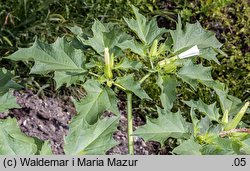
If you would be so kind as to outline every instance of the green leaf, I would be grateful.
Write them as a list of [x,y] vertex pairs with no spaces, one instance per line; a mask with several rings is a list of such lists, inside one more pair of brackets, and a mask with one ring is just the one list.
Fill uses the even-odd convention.
[[201,155],[200,148],[201,150],[201,145],[196,142],[195,142],[194,138],[191,138],[191,139],[183,141],[180,145],[173,149],[173,153],[181,155]]
[[229,113],[231,115],[236,115],[244,105],[244,102],[240,101],[242,100],[234,96],[229,95],[227,96],[230,101],[232,101],[232,105]]
[[114,92],[109,88],[103,88],[97,81],[93,80],[87,80],[85,84],[83,85],[86,92],[87,92],[87,96],[85,98],[78,102],[74,100],[75,108],[76,106],[77,111],[82,118],[82,119],[86,120],[89,124],[93,124],[97,121],[99,116],[106,110],[111,110],[109,111],[116,113],[114,114],[119,114],[119,112],[117,106],[117,99]]
[[16,119],[8,118],[6,119],[0,119],[0,155],[33,155],[36,153],[37,149],[37,147],[33,138],[27,136],[21,132],[18,126]]
[[143,64],[141,62],[137,61],[131,61],[126,58],[125,58],[117,65],[116,65],[114,69],[118,69],[125,70],[125,71],[129,69],[138,70],[141,68],[142,68]]
[[37,151],[35,155],[52,155],[52,151],[51,146],[49,140],[45,141],[43,141],[35,137],[33,137],[34,140],[37,147]]
[[[111,52],[114,51],[113,47],[120,47],[119,45],[127,41],[129,41],[133,43],[133,39],[130,35],[126,33],[122,30],[121,30],[119,26],[112,23],[108,23],[104,26],[110,31],[103,33],[104,47],[107,48],[111,49]],[[121,49],[123,49],[122,47]]]
[[245,104],[241,109],[237,115],[230,121],[225,125],[224,130],[227,131],[233,129],[235,129],[238,125],[242,118],[245,114],[247,110],[250,103],[250,102],[246,102]]
[[233,141],[229,139],[224,138],[220,138],[218,135],[212,134],[211,133],[211,137],[212,139],[210,143],[206,144],[203,145],[201,150],[200,150],[202,154],[211,155],[232,155],[237,153],[233,150]]
[[86,39],[80,36],[77,36],[78,39],[82,44],[87,45],[91,47],[98,53],[103,56],[104,48],[108,48],[112,51],[110,52],[116,51],[115,47],[125,48],[129,48],[128,43],[128,42],[132,44],[133,46],[135,45],[133,40],[132,37],[124,32],[116,25],[112,23],[102,24],[99,20],[95,20],[94,24],[92,26],[93,37],[88,37],[90,38]]
[[178,53],[196,45],[197,45],[201,52],[200,56],[204,58],[209,60],[213,60],[217,63],[219,63],[217,59],[216,58],[217,52],[213,50],[215,49],[219,49],[222,45],[216,38],[214,33],[207,31],[203,29],[199,22],[192,24],[187,23],[184,29],[183,30],[182,25],[180,17],[178,17],[178,21],[176,30],[174,30],[170,31],[173,41],[173,53],[177,54]]
[[220,116],[219,112],[219,108],[216,107],[216,102],[212,104],[208,105],[204,103],[200,98],[198,101],[191,100],[189,101],[182,101],[190,107],[196,109],[201,112],[207,115],[211,121],[215,121],[219,122],[219,118]]
[[198,124],[199,132],[199,133],[204,134],[208,133],[210,128],[211,128],[211,121],[207,115],[206,116],[201,118]]
[[20,107],[16,102],[16,96],[15,98],[12,94],[12,92],[8,92],[0,96],[0,112],[6,112],[10,109],[15,108],[20,108]]
[[104,154],[111,148],[117,144],[112,137],[117,127],[118,123],[118,117],[106,118],[99,120],[93,125],[89,125],[83,120],[77,116],[75,117],[74,117],[72,122],[69,127],[70,127],[68,135],[65,138],[65,144],[64,149],[66,154],[69,155],[76,155],[80,154],[83,155],[92,154],[90,155]]
[[132,6],[133,11],[135,15],[135,19],[130,19],[124,18],[125,22],[126,22],[130,29],[134,31],[142,42],[146,45],[148,45],[152,44],[152,42],[166,32],[166,29],[162,28],[159,28],[157,24],[156,18],[151,19],[153,20],[147,21],[147,19],[141,13],[140,15],[138,8]]
[[35,61],[35,65],[31,68],[31,73],[40,74],[49,73],[47,72],[56,71],[54,78],[57,84],[56,89],[66,83],[68,86],[77,82],[77,79],[83,79],[86,71],[84,68],[85,58],[80,50],[74,48],[71,44],[67,42],[65,38],[59,38],[52,44],[47,44],[40,41],[36,40],[32,47],[28,48],[19,48],[19,50],[6,58],[18,61],[19,60],[31,60]]
[[54,79],[56,83],[56,89],[60,88],[62,85],[66,84],[67,87],[80,81],[84,81],[86,76],[86,73],[69,72],[60,72],[56,71],[54,75]]
[[245,154],[249,155],[250,153],[250,138],[247,139],[241,142],[242,145],[240,151],[244,154]]
[[203,67],[202,64],[196,65],[193,64],[192,61],[188,60],[188,61],[184,63],[184,65],[179,71],[177,74],[180,78],[191,86],[196,90],[198,86],[198,83],[200,83],[213,88],[214,84],[216,84],[216,83],[213,79],[211,75],[211,67]]
[[103,38],[103,34],[104,32],[108,32],[108,29],[106,28],[105,27],[99,20],[95,20],[94,24],[92,26],[93,37],[86,40],[83,38],[79,36],[76,37],[79,39],[80,43],[81,41],[84,45],[88,45],[90,46],[98,53],[99,53],[103,52],[105,47]]
[[242,107],[244,105],[241,100],[236,97],[228,95],[226,91],[220,89],[214,88],[214,91],[215,89],[217,95],[218,95],[223,114],[228,113],[228,116],[233,116],[239,112],[239,111]]
[[22,86],[13,81],[12,78],[14,77],[12,73],[9,71],[8,71],[4,68],[0,68],[0,95],[1,95],[8,92],[10,88],[11,89],[18,89],[22,88]]
[[210,61],[212,60],[215,61],[219,66],[220,64],[220,63],[217,58],[216,55],[217,55],[217,51],[216,53],[212,48],[208,48],[204,49],[200,49],[200,55],[201,57]]
[[117,106],[118,102],[116,95],[116,93],[110,88],[106,87],[105,90],[106,91],[108,95],[108,99],[110,103],[110,108],[109,106],[106,110],[111,112],[116,115],[120,115],[120,113]]
[[85,58],[82,53],[81,50],[78,50],[73,47],[67,42],[65,38],[59,38],[52,44],[48,44],[41,42],[38,40],[36,40],[32,47],[28,48],[19,48],[19,50],[6,58],[17,61],[20,60],[34,60],[35,64],[32,68],[30,73],[41,74],[53,71],[68,72],[72,72],[81,73],[86,71],[83,67],[84,61],[85,63]]
[[185,29],[183,31],[181,20],[179,15],[178,20],[178,22],[176,30],[170,32],[174,42],[173,50],[176,52],[186,47],[190,47],[196,45],[200,48],[202,49],[205,48],[211,48],[209,47],[216,48],[220,48],[222,45],[216,38],[214,33],[203,29],[199,22],[192,24],[186,23]]
[[168,76],[163,77],[159,75],[157,83],[158,85],[161,89],[161,93],[160,97],[162,105],[166,111],[171,111],[173,104],[176,99],[176,88],[177,84],[176,80]]
[[119,44],[117,44],[118,47],[124,50],[126,49],[130,49],[133,52],[143,57],[145,57],[147,54],[147,47],[140,43],[135,40],[131,39],[127,40],[126,40],[122,42],[119,42]]
[[200,124],[200,120],[198,120],[198,117],[197,119],[196,114],[193,108],[191,108],[190,113],[190,115],[192,123],[192,132],[194,137],[198,136],[197,135],[200,131],[200,127],[198,126],[200,126],[199,122]]
[[73,27],[67,27],[73,34],[81,36],[83,33],[83,32],[82,28],[76,25]]
[[151,99],[147,94],[141,87],[139,83],[134,80],[134,75],[132,74],[128,74],[130,75],[127,75],[123,77],[118,77],[116,81],[116,83],[120,85],[126,89],[127,90],[132,92],[137,96],[142,99],[149,99],[149,100]]
[[45,141],[42,146],[41,150],[39,151],[39,155],[52,155],[53,154],[51,148],[49,141]]
[[160,142],[162,146],[166,140],[170,137],[175,138],[187,138],[188,136],[188,128],[187,124],[179,111],[175,113],[168,112],[158,107],[157,109],[158,113],[158,118],[156,119],[152,119],[148,118],[146,124],[142,126],[139,127],[134,133],[134,135],[142,137],[145,141],[149,141],[150,140]]

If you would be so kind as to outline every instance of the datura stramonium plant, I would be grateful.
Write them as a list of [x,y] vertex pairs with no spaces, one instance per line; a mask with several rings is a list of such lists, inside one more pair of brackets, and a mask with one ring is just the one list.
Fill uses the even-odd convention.
[[[22,48],[5,58],[16,61],[33,61],[34,64],[30,71],[31,74],[41,74],[53,73],[57,90],[64,85],[69,86],[76,84],[82,86],[88,95],[79,100],[72,99],[78,113],[69,124],[69,131],[64,140],[64,150],[66,154],[104,154],[119,143],[113,139],[113,134],[117,131],[120,115],[117,105],[118,101],[118,92],[123,90],[127,95],[128,143],[128,154],[134,154],[134,136],[142,137],[146,141],[157,141],[163,146],[167,143],[169,138],[176,139],[177,145],[171,153],[178,154],[250,154],[250,136],[248,126],[242,119],[248,111],[249,102],[244,103],[239,99],[228,94],[227,88],[220,82],[213,79],[211,73],[211,67],[204,66],[200,61],[214,62],[220,64],[216,56],[220,54],[225,55],[220,49],[222,45],[216,38],[214,33],[203,29],[199,22],[192,24],[187,23],[184,27],[179,16],[175,30],[169,30],[158,27],[156,18],[148,19],[140,13],[136,7],[132,6],[135,18],[123,18],[128,28],[128,33],[123,31],[118,23],[102,23],[98,20],[94,21],[92,28],[92,36],[87,37],[79,26],[70,27],[71,32],[75,35],[70,41],[64,37],[57,39],[53,44],[47,44],[36,39],[35,43],[30,48]],[[4,151],[0,148],[0,154],[13,154],[13,150],[17,154],[37,154],[37,147],[33,138],[25,136],[17,127],[16,120],[10,119],[0,120],[0,147],[4,147]],[[189,113],[183,113],[182,109],[172,110],[176,101],[180,101],[177,90],[177,86],[184,84],[189,86],[191,91],[196,92],[199,87],[204,86],[210,91],[217,95],[219,103],[206,104],[202,99],[181,101],[190,108]],[[13,74],[0,69],[0,93],[0,113],[16,106],[15,99],[8,90],[20,87],[12,80]],[[134,103],[132,99],[139,99],[143,101],[149,101],[154,105],[153,109],[157,112],[157,117],[146,116],[146,124],[139,127],[133,132],[133,118],[132,111]],[[160,96],[151,98],[141,84],[150,83],[151,88],[155,87],[160,90]],[[45,154],[49,147],[46,142],[40,154]],[[109,117],[102,117],[105,110],[114,113]],[[148,81],[152,77],[156,82]],[[9,147],[12,142],[18,143]],[[204,60],[196,60],[202,58]]]

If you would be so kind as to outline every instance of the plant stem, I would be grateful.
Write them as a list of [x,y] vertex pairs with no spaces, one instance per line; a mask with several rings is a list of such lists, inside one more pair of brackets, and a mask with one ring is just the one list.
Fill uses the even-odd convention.
[[140,84],[144,82],[152,73],[149,73],[145,75],[139,82]]
[[127,118],[128,134],[128,150],[130,155],[134,155],[134,148],[133,135],[132,137],[133,131],[133,123],[132,108],[132,93],[128,92],[127,93]]
[[89,70],[89,74],[95,76],[95,77],[99,77],[100,76],[96,74],[90,71]]
[[151,69],[154,69],[153,61],[151,59],[150,61]]
[[126,91],[126,88],[125,88],[119,84],[115,83],[114,81],[113,84],[119,88],[124,91]]

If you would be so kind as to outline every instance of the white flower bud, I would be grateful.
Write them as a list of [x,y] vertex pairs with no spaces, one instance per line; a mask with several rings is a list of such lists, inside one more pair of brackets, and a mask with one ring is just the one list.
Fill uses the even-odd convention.
[[110,65],[110,59],[109,50],[110,49],[106,48],[104,49],[104,53],[105,65]]

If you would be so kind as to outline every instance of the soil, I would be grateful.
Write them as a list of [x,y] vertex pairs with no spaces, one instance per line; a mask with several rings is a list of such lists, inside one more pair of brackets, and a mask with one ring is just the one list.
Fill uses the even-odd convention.
[[68,129],[68,123],[72,116],[76,114],[76,111],[71,103],[66,99],[63,101],[58,98],[53,98],[49,97],[42,99],[35,94],[31,91],[15,91],[14,95],[17,99],[17,103],[23,108],[10,110],[9,116],[16,118],[21,129],[26,135],[30,136],[35,137],[41,140],[49,140],[51,144],[52,150],[54,154],[63,154],[63,136],[67,133]]
[[[41,140],[49,140],[50,142],[53,154],[64,154],[63,146],[64,142],[63,138],[67,133],[69,129],[68,124],[71,119],[76,113],[74,106],[69,97],[66,96],[62,98],[51,97],[47,97],[41,98],[30,90],[20,91],[15,91],[14,95],[17,99],[17,103],[22,107],[19,109],[13,109],[8,113],[0,113],[0,119],[8,118],[8,116],[16,118],[22,132],[29,136],[37,138]],[[113,137],[119,144],[106,152],[107,155],[120,154],[124,155],[128,154],[127,143],[127,128],[126,107],[126,103],[121,99],[118,104],[121,115],[117,130],[113,135]],[[136,137],[134,138],[135,152],[136,155],[164,154],[168,154],[168,148],[160,149],[160,144],[156,142],[145,142],[142,138]],[[145,123],[135,110],[133,113],[134,117],[134,123],[133,121],[134,130],[140,125],[146,124]],[[103,117],[109,117],[113,113],[104,112]]]

